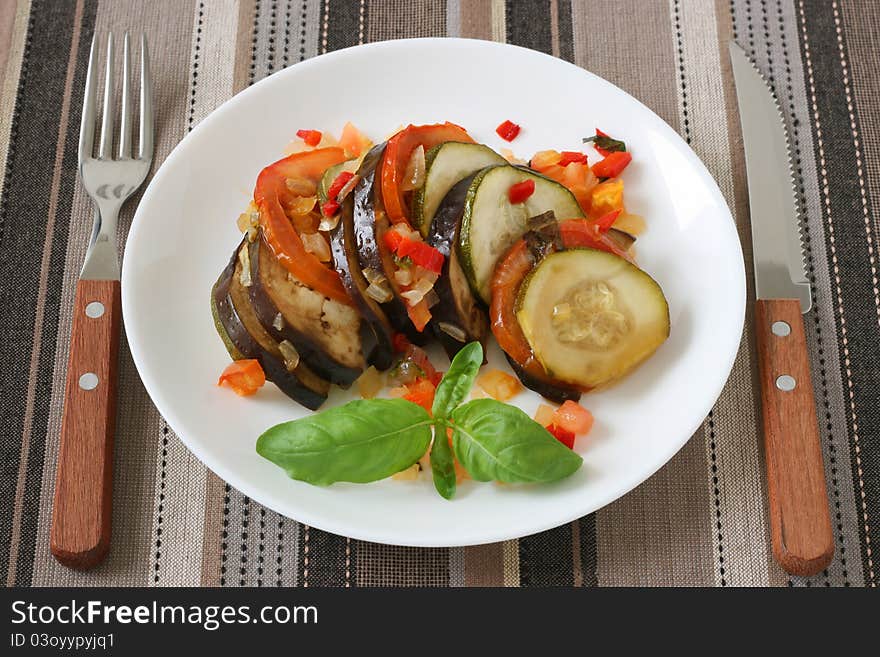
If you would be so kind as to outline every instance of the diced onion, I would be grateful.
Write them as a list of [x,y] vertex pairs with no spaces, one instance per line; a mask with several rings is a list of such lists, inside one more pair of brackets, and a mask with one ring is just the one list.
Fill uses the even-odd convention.
[[435,272],[433,272],[423,267],[417,265],[414,270],[413,275],[413,280],[427,280],[432,286],[440,276]]
[[406,286],[412,284],[412,272],[406,268],[402,268],[394,272],[394,277],[396,282],[401,286]]
[[245,232],[251,227],[250,220],[250,214],[246,212],[240,214],[238,218],[236,223],[238,228],[241,233]]
[[254,226],[252,226],[247,229],[247,239],[250,243],[254,242],[258,234],[258,229]]
[[442,331],[457,341],[464,343],[467,338],[465,331],[459,326],[446,322],[438,322],[437,326]]
[[424,297],[425,293],[416,289],[412,289],[407,291],[401,292],[401,296],[405,299],[410,306],[414,306],[421,302]]
[[425,153],[424,148],[420,143],[413,151],[406,168],[400,189],[405,192],[418,189],[424,184],[426,163],[425,162]]
[[247,287],[251,286],[252,282],[249,255],[249,248],[243,248],[239,250],[238,258],[241,264],[240,283],[243,287]]
[[317,197],[313,195],[309,196],[299,196],[285,203],[285,208],[292,216],[302,216],[307,215],[314,209],[317,202]]
[[287,178],[285,181],[286,186],[289,191],[296,196],[303,197],[308,197],[316,195],[316,184],[311,180],[304,178]]
[[366,268],[362,270],[362,272],[365,278],[369,283],[374,284],[381,286],[387,281],[386,277],[382,273],[377,270],[373,268]]
[[551,406],[544,404],[540,404],[536,410],[534,417],[535,422],[536,422],[542,426],[546,427],[553,423],[555,411]]
[[399,481],[413,481],[417,480],[420,470],[420,466],[418,462],[405,469],[396,473],[391,476],[392,480]]
[[491,369],[480,375],[477,379],[477,384],[492,397],[499,401],[506,401],[512,398],[522,390],[522,384],[513,376],[497,369]]
[[359,181],[359,176],[353,175],[345,185],[341,189],[337,195],[336,202],[341,204],[348,195],[352,191]]
[[279,347],[285,367],[290,372],[294,372],[300,361],[300,356],[298,352],[291,342],[287,340],[284,340],[279,343]]
[[307,251],[313,254],[322,262],[328,262],[331,258],[331,252],[328,244],[324,236],[319,233],[305,233],[300,236],[304,246]]
[[425,294],[424,299],[428,308],[429,309],[435,306],[440,300],[439,296],[436,291],[436,290],[432,288]]
[[434,284],[434,280],[427,278],[421,278],[417,280],[413,286],[413,289],[419,291],[423,296],[429,292],[433,288]]
[[365,370],[356,381],[357,390],[361,397],[365,399],[373,399],[384,386],[383,375],[374,366],[370,366]]
[[318,226],[318,230],[321,231],[328,232],[334,230],[337,226],[339,222],[340,218],[340,213],[336,213],[329,217],[323,216],[323,214]]
[[379,303],[385,303],[391,301],[393,297],[391,290],[386,287],[371,283],[365,291],[368,296]]
[[280,312],[275,315],[275,317],[272,324],[273,328],[279,331],[283,330],[285,323],[283,318]]

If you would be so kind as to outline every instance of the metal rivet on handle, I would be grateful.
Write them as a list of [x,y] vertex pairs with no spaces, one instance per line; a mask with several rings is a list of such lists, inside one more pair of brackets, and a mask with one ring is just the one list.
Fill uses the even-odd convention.
[[777,321],[772,324],[771,329],[773,334],[777,336],[784,337],[789,335],[791,331],[791,328],[789,324],[783,321]]
[[796,386],[796,380],[792,376],[788,375],[780,375],[776,380],[776,385],[780,390],[788,392],[793,390]]
[[87,390],[92,390],[96,388],[99,382],[99,379],[97,375],[91,372],[88,372],[80,376],[79,381],[79,385],[82,389]]
[[104,314],[105,310],[104,306],[101,302],[95,301],[88,304],[85,309],[85,312],[88,317],[95,319],[100,317]]

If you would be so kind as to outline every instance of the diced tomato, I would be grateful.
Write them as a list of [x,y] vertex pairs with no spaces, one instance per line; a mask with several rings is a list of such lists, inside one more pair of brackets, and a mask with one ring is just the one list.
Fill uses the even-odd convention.
[[530,162],[530,167],[539,172],[543,172],[550,166],[559,164],[561,159],[561,155],[558,151],[552,150],[546,150],[544,151],[540,151],[534,154]]
[[472,139],[463,128],[452,123],[447,122],[442,124],[419,126],[409,126],[388,139],[383,156],[381,168],[381,193],[386,212],[391,223],[409,222],[408,210],[404,191],[401,186],[405,176],[405,172],[413,151],[417,146],[422,145],[425,151],[440,143],[451,141],[473,143]]
[[435,371],[430,378],[431,382],[433,383],[435,387],[438,386],[445,372],[439,371]]
[[591,192],[589,215],[594,218],[602,217],[615,210],[622,210],[624,206],[623,199],[624,185],[622,180],[618,179],[613,179],[601,183],[595,186]]
[[258,176],[253,199],[260,211],[260,224],[267,242],[274,255],[287,270],[309,287],[331,298],[347,305],[353,304],[336,271],[328,267],[314,255],[306,251],[299,235],[285,213],[283,205],[296,195],[287,186],[287,179],[317,181],[329,167],[346,160],[345,152],[338,148],[324,148],[293,154],[264,168]]
[[533,179],[527,179],[511,186],[508,191],[509,200],[511,204],[517,204],[522,203],[530,197],[535,192],[535,183]]
[[610,212],[595,220],[594,223],[600,233],[607,232],[614,224],[621,212],[621,208]]
[[[611,151],[604,149],[594,145],[595,149],[599,153],[604,157],[608,156]],[[596,136],[603,137],[609,137],[609,135],[600,130],[601,129],[596,128]]]
[[357,158],[367,151],[372,145],[372,141],[362,133],[351,123],[347,122],[343,128],[338,145],[339,147],[343,149],[348,157]]
[[219,378],[217,385],[230,388],[237,394],[241,396],[252,395],[265,384],[266,380],[264,372],[258,360],[252,359],[245,359],[232,362],[226,367]]
[[407,313],[417,331],[422,332],[432,316],[429,309],[426,301],[423,298],[420,302],[413,306],[407,305]]
[[406,387],[408,391],[402,397],[423,407],[430,413],[432,408],[435,392],[435,385],[429,380],[425,378],[421,378]]
[[354,174],[350,172],[344,171],[339,173],[333,181],[327,191],[327,198],[332,201],[335,201],[339,193],[342,189],[354,176]]
[[408,356],[424,373],[426,378],[430,380],[434,379],[438,373],[429,358],[426,352],[418,346],[410,345],[410,348]]
[[301,129],[296,132],[296,136],[303,140],[308,146],[315,147],[320,143],[322,136],[322,132],[315,130],[309,130]]
[[332,217],[339,210],[340,204],[334,200],[329,200],[322,204],[321,209],[322,214],[326,217]]
[[509,120],[506,120],[496,128],[496,133],[503,139],[509,142],[514,140],[517,137],[521,130],[521,126],[514,123]]
[[519,380],[515,377],[501,370],[495,369],[490,369],[480,375],[477,379],[478,385],[489,395],[493,398],[499,401],[507,401],[522,391],[523,387]]
[[564,151],[560,155],[559,165],[565,166],[571,163],[576,163],[587,164],[588,160],[586,154],[580,152]]
[[580,405],[572,401],[568,400],[563,403],[556,411],[554,415],[553,424],[576,435],[584,435],[589,432],[593,424],[594,419],[591,413]]
[[392,346],[395,353],[406,353],[412,345],[404,333],[395,332],[392,337]]
[[440,251],[424,242],[416,240],[411,240],[404,237],[402,241],[397,248],[396,252],[399,257],[409,257],[413,263],[438,274],[442,271],[444,260],[444,256]]
[[401,244],[406,239],[400,232],[393,230],[389,230],[385,232],[383,239],[387,247],[392,253],[396,253]]
[[570,449],[574,449],[575,435],[573,432],[566,430],[566,429],[555,424],[552,424],[546,428],[555,438]]
[[602,160],[592,166],[592,170],[595,175],[600,178],[614,178],[620,175],[622,172],[632,160],[632,154],[625,151],[616,151],[610,153]]

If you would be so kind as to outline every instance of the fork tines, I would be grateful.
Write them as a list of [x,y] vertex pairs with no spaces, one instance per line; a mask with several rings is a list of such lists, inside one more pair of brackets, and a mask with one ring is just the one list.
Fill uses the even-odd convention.
[[[127,31],[123,39],[122,85],[121,92],[121,116],[117,158],[147,160],[152,158],[154,144],[153,107],[147,43],[145,34],[140,35],[140,101],[139,148],[136,157],[132,152],[132,136],[133,114],[130,93],[132,78],[130,37]],[[87,75],[78,153],[80,163],[93,157],[97,114],[97,35],[92,39]],[[103,113],[101,121],[101,132],[97,155],[98,159],[108,160],[113,159],[112,149],[115,119],[114,86],[115,43],[111,32],[107,37],[105,73],[103,95]]]

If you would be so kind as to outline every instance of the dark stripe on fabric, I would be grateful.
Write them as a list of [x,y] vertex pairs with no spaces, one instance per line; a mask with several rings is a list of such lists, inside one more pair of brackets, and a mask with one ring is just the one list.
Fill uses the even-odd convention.
[[560,58],[570,62],[574,62],[573,39],[572,9],[570,0],[558,0],[558,21]]
[[328,0],[323,1],[321,11],[322,21],[326,15],[326,25],[322,26],[321,38],[326,37],[326,48],[321,44],[320,52],[328,52],[352,46],[358,44],[360,29],[360,2],[353,0],[345,2]]
[[[572,546],[572,532],[569,523],[559,527],[537,534],[521,538],[519,542],[520,574],[520,585],[524,587],[572,587],[574,584]],[[592,549],[595,553],[595,540]],[[582,546],[582,552],[588,546]]]
[[306,587],[341,587],[354,584],[354,580],[351,576],[354,565],[350,550],[352,542],[343,537],[299,524],[300,553],[299,568],[299,585]]
[[[552,38],[550,18],[550,0],[507,0],[506,5],[506,19],[507,42],[513,44],[552,54]],[[570,25],[570,6],[568,12]],[[560,6],[560,15],[563,10]]]
[[580,586],[587,587],[593,587],[598,586],[598,557],[596,523],[595,514],[591,514],[576,521],[578,530],[580,534],[580,554],[574,557],[580,559],[582,581]]
[[[50,186],[57,143],[59,117],[63,99],[70,44],[74,29],[75,3],[55,3],[35,2],[31,9],[33,22],[28,56],[39,58],[40,66],[29,67],[19,99],[22,125],[20,136],[29,149],[11,161],[8,185],[7,228],[0,253],[0,268],[5,294],[15,294],[15,301],[9,304],[4,298],[1,305],[21,310],[10,320],[18,325],[19,336],[5,350],[4,356],[22,359],[33,347],[33,311],[41,267],[42,245],[49,236],[45,234]],[[61,175],[47,277],[42,334],[36,337],[40,346],[24,492],[15,584],[28,587],[32,579],[45,448],[54,374],[54,364],[69,221],[77,173],[78,119],[81,109],[81,97],[71,98],[69,130],[64,137]],[[97,1],[84,4],[83,23],[73,86],[74,91],[83,88]],[[3,439],[17,441],[23,426],[8,435],[3,427]],[[27,393],[26,385],[17,389],[22,401]],[[28,373],[21,366],[2,371]],[[35,186],[35,180],[43,180],[47,184]],[[4,417],[8,407],[3,402]],[[13,446],[16,451],[21,447],[20,443]]]
[[[855,148],[849,119],[833,13],[829,3],[805,3],[805,22],[811,54],[814,83],[817,93],[817,102],[825,162],[822,166],[827,171],[831,221],[833,225],[847,343],[840,345],[842,377],[852,381],[851,400],[847,416],[856,493],[856,506],[862,521],[859,526],[866,580],[870,579],[865,524],[877,531],[880,501],[880,406],[877,402],[877,391],[880,387],[880,332],[876,313],[865,300],[873,298],[872,276],[861,203]],[[840,501],[832,498],[832,514],[840,508]],[[864,487],[864,501],[859,490],[859,477]],[[858,471],[857,457],[861,459],[861,475]],[[829,248],[829,268],[834,268]],[[875,564],[875,580],[867,583],[876,585],[877,568]],[[862,503],[867,518],[862,517]],[[843,46],[846,53],[846,40],[844,34]],[[858,446],[853,436],[858,433]],[[831,483],[837,485],[836,476]]]

